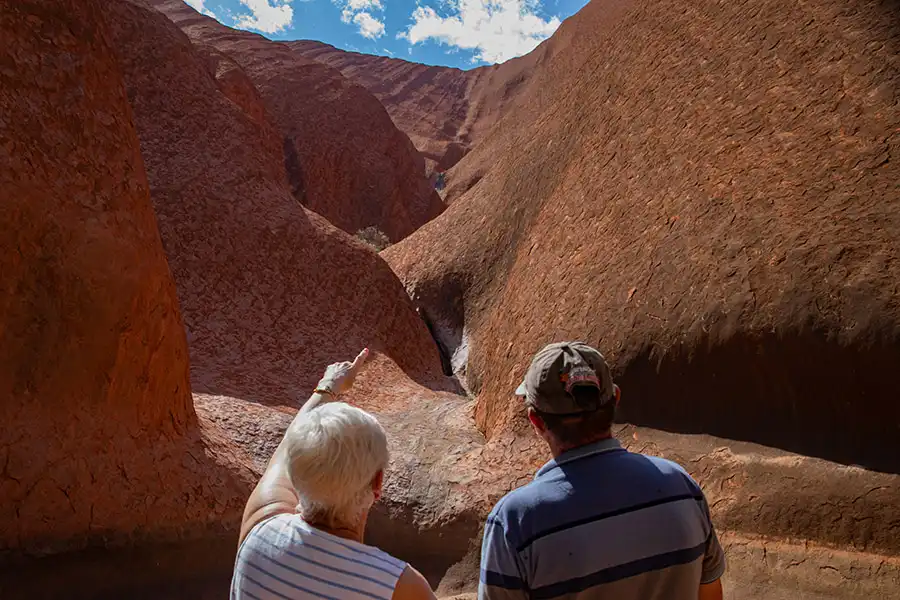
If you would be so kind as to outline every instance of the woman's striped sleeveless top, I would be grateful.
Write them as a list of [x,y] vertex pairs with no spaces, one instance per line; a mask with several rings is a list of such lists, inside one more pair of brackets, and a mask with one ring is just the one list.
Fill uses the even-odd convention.
[[247,536],[238,551],[231,588],[231,600],[305,599],[350,600],[390,600],[399,577],[406,567],[405,563],[376,548],[332,535],[312,527],[295,514],[281,514],[258,524]]

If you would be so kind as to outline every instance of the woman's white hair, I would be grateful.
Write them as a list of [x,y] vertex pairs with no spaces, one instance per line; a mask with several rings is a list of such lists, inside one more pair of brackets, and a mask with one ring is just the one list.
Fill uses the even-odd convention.
[[322,523],[328,526],[356,526],[375,500],[372,483],[377,473],[386,468],[389,458],[386,435],[383,428],[371,414],[342,402],[333,402],[315,408],[292,425],[287,436],[287,446],[289,477],[300,499],[297,509],[306,522]]

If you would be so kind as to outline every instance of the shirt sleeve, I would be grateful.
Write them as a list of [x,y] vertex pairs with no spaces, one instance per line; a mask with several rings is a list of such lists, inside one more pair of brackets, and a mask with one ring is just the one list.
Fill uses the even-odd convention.
[[703,559],[701,580],[701,584],[708,584],[717,580],[723,576],[726,568],[726,561],[723,549],[720,544],[713,524],[710,516],[709,509],[704,498],[703,503],[709,525],[709,534]]
[[503,525],[502,521],[492,514],[488,519],[485,526],[482,549],[478,600],[523,600],[528,598],[528,590],[516,548],[509,538],[508,533]]

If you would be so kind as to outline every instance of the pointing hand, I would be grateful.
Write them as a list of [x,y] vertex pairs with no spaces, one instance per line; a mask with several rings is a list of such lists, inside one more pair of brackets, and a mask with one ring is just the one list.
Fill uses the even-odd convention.
[[340,362],[329,365],[317,386],[317,390],[326,390],[336,395],[344,393],[350,389],[367,358],[369,353],[368,348],[364,348],[352,362]]

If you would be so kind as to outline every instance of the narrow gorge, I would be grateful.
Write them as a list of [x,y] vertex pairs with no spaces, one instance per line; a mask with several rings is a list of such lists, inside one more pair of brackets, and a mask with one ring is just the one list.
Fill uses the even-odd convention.
[[[897,2],[827,0],[787,3],[770,0],[593,0],[527,56],[465,71],[349,52],[314,41],[276,41],[223,25],[178,0],[0,0],[0,282],[0,598],[226,598],[244,503],[294,414],[328,365],[370,347],[373,357],[346,400],[377,415],[387,431],[392,455],[383,498],[369,522],[368,541],[420,568],[441,598],[466,597],[476,591],[482,522],[497,498],[530,479],[547,457],[513,394],[535,351],[552,340],[580,338],[603,350],[624,393],[615,436],[630,449],[681,462],[703,486],[728,557],[727,592],[735,600],[900,598],[900,244],[900,19]],[[392,243],[378,253],[355,234],[371,226]],[[435,190],[436,173],[446,176],[446,189]]]

